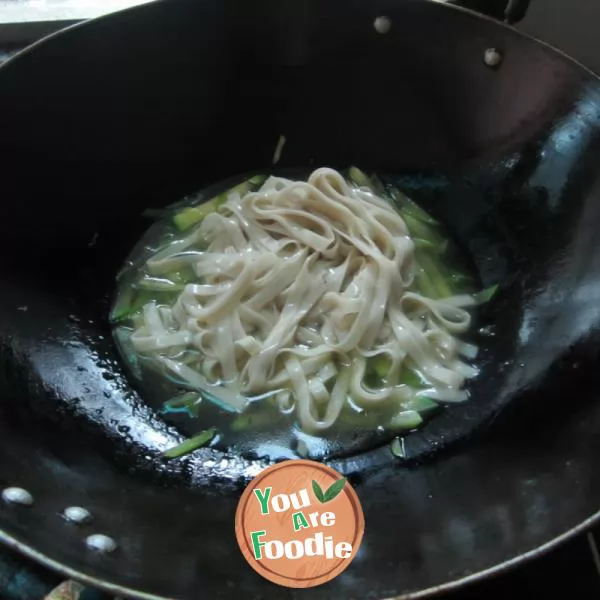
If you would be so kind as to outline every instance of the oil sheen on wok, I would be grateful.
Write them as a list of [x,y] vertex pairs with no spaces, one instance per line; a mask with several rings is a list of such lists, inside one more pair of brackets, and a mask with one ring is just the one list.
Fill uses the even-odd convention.
[[474,293],[473,281],[439,222],[394,187],[353,167],[344,173],[323,167],[300,179],[262,174],[229,182],[167,209],[135,248],[118,277],[118,289],[111,315],[116,342],[143,398],[193,439],[170,455],[175,457],[206,443],[248,455],[320,457],[353,452],[418,428],[444,405],[466,400],[465,382],[476,375],[476,346],[464,341],[472,325],[474,306],[490,298],[492,290]]

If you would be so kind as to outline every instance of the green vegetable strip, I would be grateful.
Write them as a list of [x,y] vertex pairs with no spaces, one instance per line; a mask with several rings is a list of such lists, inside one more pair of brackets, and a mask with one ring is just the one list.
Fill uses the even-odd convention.
[[193,416],[197,416],[198,406],[202,400],[202,396],[195,392],[187,392],[169,400],[163,404],[163,408],[161,412],[165,413],[182,412],[186,412]]
[[186,208],[174,215],[173,220],[176,227],[181,231],[185,231],[201,221],[209,214],[216,211],[226,200],[226,195],[221,195],[199,206]]
[[409,215],[413,218],[433,226],[439,225],[439,222],[416,203],[395,187],[388,187],[389,193],[393,199],[405,213]]
[[436,289],[432,281],[430,276],[423,267],[417,264],[415,274],[416,285],[419,291],[422,295],[427,297],[436,299],[438,298]]
[[436,252],[437,248],[435,244],[429,240],[418,238],[412,238],[415,245],[416,249],[424,251]]
[[161,277],[144,276],[134,284],[134,287],[138,289],[156,292],[171,291],[182,291],[186,285],[182,283],[178,283],[167,278]]
[[487,288],[477,293],[473,294],[476,304],[483,304],[489,302],[496,294],[498,290],[499,286],[498,284]]
[[118,297],[116,302],[115,307],[111,313],[110,319],[112,324],[117,324],[133,318],[136,314],[140,312],[145,305],[154,300],[161,304],[169,304],[174,301],[178,292],[172,289],[166,290],[140,290],[136,293],[135,289],[131,288]]
[[184,267],[182,270],[175,271],[168,273],[168,278],[172,281],[178,284],[186,284],[195,281],[197,278],[192,268],[190,267]]
[[400,412],[390,419],[386,428],[394,431],[403,430],[410,430],[415,429],[420,426],[423,422],[421,415],[416,411],[410,410]]
[[[426,387],[426,383],[414,369],[405,362],[401,368],[400,375],[398,381],[399,384],[408,385],[414,388],[422,389]],[[379,378],[383,380],[388,378],[392,362],[390,358],[386,355],[379,355],[368,360],[368,368],[373,370]]]
[[445,254],[448,249],[448,240],[444,240],[442,243],[436,244],[429,240],[426,240],[419,238],[414,237],[413,241],[417,250],[428,252],[431,254],[436,255],[436,258],[440,261],[439,256]]
[[400,209],[399,212],[405,223],[412,237],[421,239],[426,241],[437,247],[445,243],[447,244],[447,240],[434,227],[415,218],[404,209]]
[[139,357],[131,341],[132,330],[125,327],[117,327],[114,331],[114,335],[117,341],[121,351],[121,354],[129,365],[133,373],[138,380],[142,378],[142,374],[139,362]]
[[434,289],[436,298],[444,298],[452,296],[452,290],[447,280],[448,279],[448,275],[442,272],[439,265],[428,255],[425,253],[418,253],[417,263],[422,268],[429,278]]
[[396,437],[392,442],[390,448],[391,452],[395,457],[400,458],[405,458],[405,454],[404,441],[402,438]]
[[414,388],[422,388],[425,386],[423,381],[416,371],[415,371],[407,365],[403,363],[400,379],[400,383],[403,384],[408,385]]
[[262,175],[258,175],[251,177],[248,181],[248,183],[252,186],[256,188],[260,187],[265,181],[266,180],[266,176]]
[[379,196],[389,201],[393,201],[390,195],[387,191],[383,183],[375,173],[370,178],[372,183],[371,188],[374,193]]
[[185,231],[200,222],[209,214],[216,211],[226,201],[229,194],[237,192],[242,196],[260,186],[265,181],[265,176],[256,175],[244,182],[200,205],[186,208],[176,213],[173,217],[173,224],[181,231]]
[[348,177],[352,182],[361,187],[372,187],[372,183],[368,176],[362,171],[354,166],[349,169],[348,173]]
[[202,250],[188,250],[183,252],[174,254],[163,262],[155,263],[147,263],[146,266],[148,273],[154,276],[166,276],[173,281],[180,283],[189,283],[197,279],[195,273],[191,264],[197,260],[202,254]]
[[408,215],[412,218],[434,226],[439,224],[438,221],[398,189],[392,186],[386,187],[375,173],[370,177],[358,168],[353,166],[348,170],[348,179],[353,183],[361,187],[368,187],[376,194],[392,200]]
[[162,453],[163,458],[171,459],[180,457],[190,453],[204,446],[213,439],[217,432],[216,428],[212,428],[207,430]]
[[434,401],[427,397],[423,396],[415,396],[409,403],[410,408],[420,413],[421,414],[440,409],[440,405]]
[[449,282],[452,288],[454,296],[455,295],[466,293],[471,293],[473,289],[473,279],[469,276],[463,273],[456,272],[451,274],[449,278]]
[[370,364],[378,376],[382,379],[388,378],[387,377],[392,364],[391,359],[386,355],[381,355],[373,357],[370,361]]
[[132,304],[134,300],[135,294],[134,290],[129,286],[127,286],[123,292],[119,293],[111,310],[109,317],[111,324],[116,324],[126,319],[130,316]]

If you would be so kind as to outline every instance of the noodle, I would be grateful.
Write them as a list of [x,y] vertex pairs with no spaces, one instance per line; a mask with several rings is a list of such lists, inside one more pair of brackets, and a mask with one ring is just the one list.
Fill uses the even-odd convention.
[[[469,295],[441,298],[427,297],[415,290],[415,245],[404,218],[386,201],[348,183],[337,171],[323,167],[313,172],[306,183],[271,176],[256,192],[231,192],[217,210],[205,216],[188,236],[162,249],[147,261],[147,270],[156,277],[184,268],[193,268],[194,282],[186,283],[169,306],[146,303],[130,338],[137,353],[152,356],[172,373],[192,387],[208,386],[217,379],[224,389],[219,398],[230,410],[243,411],[253,397],[276,392],[277,404],[282,412],[293,410],[303,432],[316,435],[334,426],[348,402],[363,409],[403,411],[421,390],[402,381],[402,370],[408,365],[430,384],[429,397],[439,401],[464,401],[463,381],[477,372],[461,360],[461,354],[473,358],[476,349],[454,338],[468,330],[472,319],[466,308],[474,303]],[[375,389],[368,385],[368,365],[383,358],[387,367],[386,385]],[[199,355],[194,367],[182,363],[177,356],[190,349]],[[195,249],[200,241],[209,245],[202,252]]]

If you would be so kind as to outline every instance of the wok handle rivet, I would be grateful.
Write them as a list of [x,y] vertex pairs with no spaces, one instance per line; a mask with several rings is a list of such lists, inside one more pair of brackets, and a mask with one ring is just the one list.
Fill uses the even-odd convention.
[[389,32],[391,28],[391,20],[385,16],[381,16],[376,18],[373,25],[376,31],[381,34],[385,34]]
[[503,55],[495,48],[487,48],[484,53],[484,61],[485,65],[491,68],[496,68],[500,66],[503,61]]
[[63,513],[63,516],[67,521],[78,524],[82,524],[91,521],[92,517],[91,513],[86,509],[82,507],[72,506],[65,509]]
[[6,502],[12,504],[16,504],[24,506],[29,506],[33,505],[34,501],[33,496],[26,490],[22,488],[16,487],[7,487],[2,492],[2,499]]
[[85,540],[86,546],[90,549],[97,552],[102,553],[109,553],[113,551],[117,548],[117,543],[110,537],[103,534],[95,534],[88,536]]

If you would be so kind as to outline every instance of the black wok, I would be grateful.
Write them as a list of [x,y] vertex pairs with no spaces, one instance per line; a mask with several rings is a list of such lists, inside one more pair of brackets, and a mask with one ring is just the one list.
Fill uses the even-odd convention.
[[[179,433],[146,405],[127,380],[112,342],[106,316],[117,268],[148,223],[140,216],[144,209],[163,206],[200,187],[238,173],[269,167],[278,136],[287,136],[281,166],[360,166],[399,176],[409,191],[446,223],[473,260],[485,285],[501,281],[501,291],[482,316],[487,332],[481,375],[472,388],[472,402],[452,408],[407,440],[408,460],[395,461],[386,446],[333,462],[354,483],[365,510],[366,533],[359,555],[342,577],[302,595],[314,598],[383,598],[445,589],[510,566],[592,523],[600,508],[600,487],[593,475],[600,467],[600,244],[600,84],[592,74],[553,50],[493,21],[435,3],[395,0],[339,0],[292,2],[277,0],[162,1],[74,27],[37,45],[0,68],[0,251],[0,485],[25,487],[35,498],[31,507],[0,503],[0,535],[5,542],[67,574],[125,595],[149,598],[292,598],[300,594],[266,583],[246,565],[234,539],[233,516],[242,487],[263,464],[207,449],[165,465],[159,451],[181,439]],[[114,537],[118,548],[106,556],[86,549],[85,536],[99,532]],[[94,520],[86,526],[70,525],[59,515],[68,505],[88,508]],[[494,69],[483,63],[487,48],[496,48],[504,61]],[[376,33],[373,19],[384,14],[392,21],[389,34]]]

